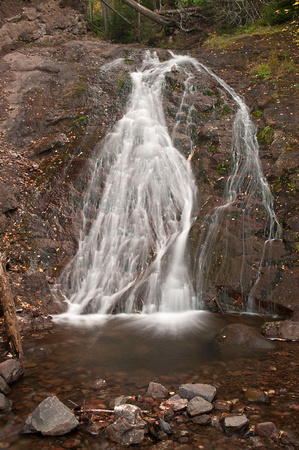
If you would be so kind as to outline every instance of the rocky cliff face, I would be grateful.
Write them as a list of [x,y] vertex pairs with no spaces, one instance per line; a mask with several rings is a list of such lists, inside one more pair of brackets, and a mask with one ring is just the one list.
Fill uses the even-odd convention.
[[[0,31],[3,55],[0,61],[0,161],[0,228],[1,246],[8,258],[7,269],[12,283],[17,306],[24,311],[52,313],[61,308],[53,300],[50,289],[61,269],[76,252],[80,227],[80,211],[83,195],[90,173],[95,147],[123,113],[130,88],[129,72],[141,64],[144,49],[130,46],[115,45],[87,36],[83,18],[79,12],[66,6],[62,9],[60,2],[50,1],[29,4],[14,17],[3,18]],[[254,119],[260,129],[260,156],[264,173],[272,185],[277,216],[283,227],[283,240],[274,242],[271,251],[271,274],[263,272],[254,294],[257,304],[262,299],[266,308],[273,302],[292,309],[298,304],[298,141],[295,114],[298,103],[294,95],[296,88],[285,94],[282,85],[277,95],[273,96],[271,83],[258,78],[253,81],[246,70],[256,57],[253,50],[262,47],[257,36],[224,52],[192,48],[196,57],[213,69],[246,99],[253,111],[260,111]],[[209,215],[223,200],[224,185],[229,174],[233,118],[236,108],[230,97],[215,80],[206,76],[195,96],[190,137],[186,136],[183,127],[177,130],[175,145],[187,156],[191,138],[194,148],[191,162],[201,194],[201,201],[196,214],[197,218],[190,235],[190,247],[195,266],[202,233],[203,217]],[[227,268],[212,289],[207,291],[206,302],[212,308],[214,298],[234,309],[240,308],[247,295],[241,289],[239,280],[241,244],[236,230],[232,234],[227,251]],[[174,116],[182,94],[180,75],[172,71],[166,80],[164,105],[170,130],[174,128]],[[261,222],[255,221],[252,231],[257,253],[261,250]],[[122,57],[125,63],[110,71],[106,65]],[[159,57],[166,58],[166,51],[159,50]],[[246,271],[258,270],[249,264]],[[210,278],[215,276],[212,270]]]

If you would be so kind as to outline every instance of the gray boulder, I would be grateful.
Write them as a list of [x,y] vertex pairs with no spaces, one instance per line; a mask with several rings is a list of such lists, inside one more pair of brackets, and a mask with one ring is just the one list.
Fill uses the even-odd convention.
[[106,430],[107,437],[113,442],[126,446],[137,444],[139,444],[143,441],[145,433],[146,422],[142,418],[142,414],[141,410],[137,406],[128,404],[125,404],[114,407],[116,421],[112,424],[107,427]]
[[5,397],[4,395],[0,393],[0,412],[8,412],[12,411],[13,407],[13,402]]
[[43,435],[48,436],[55,436],[67,434],[75,428],[76,428],[79,423],[72,411],[68,408],[55,396],[47,398],[37,406],[37,407],[25,422],[23,430],[24,433],[32,433],[39,432]]
[[216,394],[216,388],[213,386],[208,384],[194,383],[196,384],[188,383],[186,384],[180,385],[178,393],[182,398],[189,400],[191,400],[195,397],[201,397],[204,399],[208,402],[212,402]]
[[188,414],[192,417],[198,415],[203,414],[209,412],[213,409],[213,405],[212,404],[201,397],[194,397],[193,399],[189,401],[187,409]]
[[5,395],[9,395],[11,391],[11,390],[4,378],[1,375],[0,378],[0,392],[4,394]]
[[155,398],[164,398],[167,394],[167,390],[162,384],[153,382],[150,382],[149,385],[147,392],[147,395],[151,396]]
[[266,437],[270,437],[275,434],[278,434],[278,431],[275,424],[271,422],[264,422],[256,425],[255,429],[255,433],[260,436]]
[[245,414],[241,415],[229,416],[224,419],[224,429],[227,435],[230,436],[233,434],[242,434],[247,430],[249,423],[249,421]]
[[221,348],[226,347],[237,347],[250,349],[271,350],[275,350],[275,344],[267,339],[261,334],[257,328],[250,326],[238,323],[234,323],[227,326],[220,330],[215,339],[215,344]]
[[0,366],[0,374],[8,384],[11,384],[19,380],[24,373],[25,369],[23,364],[21,364],[19,360],[15,359],[10,359],[12,360],[7,360],[1,363]]
[[176,394],[169,398],[165,403],[165,405],[170,407],[173,411],[180,411],[186,409],[188,404],[188,400],[187,399],[183,399],[181,396]]

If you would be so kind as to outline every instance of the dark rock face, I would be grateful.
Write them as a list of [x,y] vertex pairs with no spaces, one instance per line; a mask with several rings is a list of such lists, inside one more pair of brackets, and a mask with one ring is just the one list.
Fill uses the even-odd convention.
[[[70,8],[80,4],[71,0],[39,2],[32,0],[23,11],[18,0],[17,17],[13,17],[14,3],[8,2],[1,6],[5,19],[0,30],[0,38],[4,55],[0,62],[0,179],[3,186],[13,185],[3,200],[0,191],[0,241],[9,257],[9,274],[17,304],[23,300],[44,313],[58,313],[62,307],[53,301],[50,285],[55,283],[56,276],[76,252],[81,223],[82,196],[86,188],[91,171],[95,148],[124,111],[131,85],[129,73],[139,67],[143,58],[144,49],[134,49],[88,38],[84,34],[86,28],[78,11]],[[242,47],[242,52],[207,52],[202,49],[196,50],[196,57],[220,74],[238,93],[244,94],[250,107],[259,108],[266,113],[258,124],[260,128],[274,127],[270,144],[261,143],[260,158],[265,175],[273,186],[273,191],[277,200],[276,205],[284,205],[278,213],[278,220],[285,223],[283,241],[278,239],[264,245],[264,236],[267,225],[260,206],[250,208],[250,220],[241,228],[235,219],[242,217],[243,197],[236,199],[227,218],[221,219],[211,258],[209,271],[205,271],[206,288],[203,297],[205,306],[215,310],[214,297],[229,310],[244,310],[249,292],[260,274],[253,293],[256,308],[271,309],[273,302],[292,309],[298,302],[298,277],[297,238],[298,228],[296,171],[298,166],[298,155],[294,143],[289,145],[282,119],[295,134],[294,110],[297,101],[292,98],[292,105],[281,109],[264,95],[265,89],[258,84],[252,88],[250,77],[240,73],[250,62],[254,55],[249,46],[246,51]],[[183,77],[178,70],[166,75],[163,101],[167,125],[177,147],[189,160],[196,179],[199,201],[195,211],[195,220],[189,236],[190,266],[196,284],[201,283],[197,276],[199,254],[216,207],[223,205],[225,186],[230,175],[231,166],[232,131],[236,105],[228,93],[204,71],[193,77],[198,90],[186,94],[186,101],[194,103],[191,115],[183,114],[179,126],[174,120],[184,92]],[[259,275],[258,262],[261,254],[266,255]],[[158,50],[160,59],[169,58],[167,52]],[[250,257],[243,252],[244,242],[250,251]],[[123,58],[122,62],[106,66],[119,58]],[[30,44],[26,46],[20,44],[20,38]],[[102,186],[94,196],[100,198]],[[65,32],[67,40],[58,33]],[[38,304],[43,297],[43,306]],[[244,272],[240,278],[240,267]]]
[[26,433],[33,433],[38,432],[46,436],[57,436],[66,434],[76,428],[79,422],[69,408],[67,408],[64,404],[60,402],[58,398],[55,396],[46,398],[33,412],[27,419],[24,425],[23,432]]
[[240,324],[230,324],[222,329],[218,334],[215,339],[216,344],[221,347],[242,347],[250,349],[275,350],[275,344],[264,337],[260,333],[258,329],[246,325]]
[[25,367],[24,366],[19,360],[13,359],[12,360],[8,360],[1,363],[0,366],[0,373],[1,377],[3,377],[7,384],[11,384],[19,380],[23,375],[25,371]]

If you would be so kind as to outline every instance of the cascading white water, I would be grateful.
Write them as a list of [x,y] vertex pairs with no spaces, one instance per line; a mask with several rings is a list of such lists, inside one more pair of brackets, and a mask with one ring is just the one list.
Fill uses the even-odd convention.
[[[79,314],[83,312],[98,313],[112,312],[116,308],[130,312],[136,310],[142,306],[144,311],[182,311],[195,308],[194,296],[185,262],[185,248],[190,226],[195,187],[192,173],[189,165],[183,156],[174,148],[166,126],[162,107],[161,94],[165,73],[170,71],[176,62],[176,58],[163,63],[147,54],[141,70],[131,75],[133,86],[126,113],[106,139],[85,200],[86,208],[92,200],[92,192],[101,172],[107,172],[105,186],[96,217],[88,234],[83,233],[76,256],[62,276],[69,304],[69,312]],[[119,306],[122,298],[126,298],[124,304]]]
[[[68,314],[127,312],[142,311],[146,313],[186,311],[199,308],[204,297],[205,279],[211,270],[217,237],[220,231],[220,224],[227,216],[238,199],[247,197],[243,209],[243,221],[249,220],[251,208],[258,203],[262,205],[270,223],[266,241],[277,237],[274,231],[276,220],[272,205],[272,198],[260,166],[255,130],[249,116],[248,109],[240,97],[222,80],[195,59],[188,56],[177,56],[172,54],[168,61],[162,62],[147,53],[140,71],[131,74],[132,90],[125,115],[118,121],[101,146],[96,166],[84,200],[82,235],[77,253],[61,276],[61,290],[68,304]],[[172,70],[181,71],[185,77],[185,91],[176,117],[179,124],[183,113],[187,116],[187,134],[193,105],[185,97],[192,98],[192,70],[198,73],[204,71],[214,78],[232,97],[238,107],[233,130],[233,168],[227,183],[225,201],[209,218],[209,227],[199,247],[195,278],[196,283],[191,282],[186,252],[196,190],[195,183],[189,163],[174,146],[165,122],[162,103],[165,75]],[[95,216],[91,220],[90,209],[100,185],[104,186]],[[190,139],[190,157],[194,150]],[[240,278],[242,281],[242,270],[240,266]]]

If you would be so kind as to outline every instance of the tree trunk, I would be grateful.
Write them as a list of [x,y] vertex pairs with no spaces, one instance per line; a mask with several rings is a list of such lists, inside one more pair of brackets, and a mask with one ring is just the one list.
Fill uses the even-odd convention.
[[21,339],[17,320],[15,306],[11,289],[8,277],[6,273],[5,266],[5,258],[0,253],[0,300],[3,311],[4,317],[4,321],[7,335],[11,352],[18,357],[22,357],[23,353]]
[[138,12],[144,15],[153,21],[159,24],[160,25],[167,27],[178,27],[177,23],[173,20],[169,20],[165,19],[159,15],[160,14],[154,12],[140,4],[139,4],[134,0],[121,0],[123,3],[132,8]]

